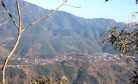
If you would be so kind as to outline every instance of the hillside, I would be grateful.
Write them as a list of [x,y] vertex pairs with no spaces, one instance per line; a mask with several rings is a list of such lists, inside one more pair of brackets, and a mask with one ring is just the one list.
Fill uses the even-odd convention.
[[[75,52],[78,53],[87,52],[91,53],[96,52],[100,52],[104,51],[102,49],[105,51],[109,51],[108,48],[101,46],[101,36],[107,31],[109,26],[117,25],[122,27],[125,24],[116,22],[114,20],[110,19],[99,18],[91,19],[86,19],[79,17],[73,15],[66,12],[60,11],[57,12],[57,13],[52,16],[53,17],[48,19],[44,21],[43,21],[25,32],[23,35],[16,53],[17,54],[21,56],[26,57],[31,56],[41,58],[51,57],[65,53]],[[0,25],[1,29],[0,32],[0,42],[1,47],[5,48],[9,50],[11,49],[15,41],[16,34],[16,29],[12,23],[13,22],[8,22],[10,23]],[[29,4],[26,8],[23,7],[23,18],[24,26],[25,26],[32,21],[47,14],[51,11],[40,7],[33,4]],[[15,18],[17,14],[15,10],[14,0],[5,0],[6,5],[10,10],[13,14]],[[2,12],[0,18],[0,22],[4,22],[4,21],[8,20],[8,18],[6,14]],[[27,2],[23,1],[22,2],[22,6],[26,6]],[[1,11],[2,11],[2,7],[0,6],[1,7]]]
[[[57,57],[50,59],[29,59],[25,58],[19,59],[14,60],[14,64],[10,63],[10,65],[8,65],[7,72],[7,80],[8,84],[29,84],[30,80],[36,78],[34,79],[38,79],[43,76],[46,77],[50,77],[54,79],[57,79],[62,76],[66,76],[68,79],[69,84],[85,84],[83,83],[90,84],[129,84],[130,80],[134,74],[133,71],[134,71],[134,67],[136,67],[135,63],[131,57],[127,57],[123,60],[118,57],[120,56],[117,56],[105,53],[100,53],[96,54],[87,55],[75,54],[69,54],[62,57]],[[16,64],[17,61],[20,61],[20,63]]]
[[[7,84],[30,84],[31,79],[40,78],[40,76],[47,76],[52,78],[57,79],[62,76],[66,76],[69,80],[68,79],[69,84],[129,84],[130,79],[134,74],[133,72],[136,65],[133,57],[127,56],[121,59],[118,55],[114,55],[102,52],[111,52],[111,46],[101,45],[101,40],[103,35],[109,30],[109,26],[118,26],[122,28],[126,24],[119,22],[117,22],[111,19],[98,18],[88,19],[81,18],[66,12],[59,11],[48,19],[43,21],[24,32],[16,52],[10,60],[6,70],[6,80]],[[9,52],[12,48],[15,42],[17,34],[17,31],[13,23],[9,19],[9,17],[3,11],[2,5],[0,8],[0,64],[0,71],[4,61],[3,57],[6,57]],[[30,3],[30,4],[26,6],[27,2],[20,0],[23,8],[23,22],[24,26],[36,19],[43,16],[47,14],[52,10],[45,9]],[[15,6],[15,0],[4,0],[8,8],[12,13],[16,20],[17,12]],[[1,73],[0,75],[0,79],[2,79]]]

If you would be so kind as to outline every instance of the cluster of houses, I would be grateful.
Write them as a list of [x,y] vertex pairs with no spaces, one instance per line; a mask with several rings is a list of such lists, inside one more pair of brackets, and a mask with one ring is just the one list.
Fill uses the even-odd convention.
[[[68,60],[79,60],[81,61],[86,60],[90,62],[93,61],[102,61],[100,60],[104,61],[113,60],[111,61],[119,60],[120,60],[120,59],[119,55],[114,55],[106,53],[95,53],[91,54],[82,54],[84,55],[80,54],[67,54],[69,55],[65,54],[67,55],[57,56],[53,58],[44,59],[32,58],[15,58],[17,57],[10,59],[12,60],[9,60],[14,62],[14,64],[9,63],[11,64],[7,66],[14,67],[21,67],[25,66],[40,65],[44,65],[53,64],[59,62],[61,62],[65,60],[67,61]],[[16,62],[18,63],[15,63]]]

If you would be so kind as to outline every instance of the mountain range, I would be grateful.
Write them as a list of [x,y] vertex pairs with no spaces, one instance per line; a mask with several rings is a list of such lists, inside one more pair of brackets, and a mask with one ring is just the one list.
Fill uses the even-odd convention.
[[[24,32],[18,47],[13,57],[10,61],[7,67],[6,76],[6,80],[7,84],[30,84],[30,80],[37,77],[42,76],[48,76],[57,79],[60,77],[65,75],[69,80],[69,84],[129,84],[130,80],[134,75],[133,71],[136,66],[133,58],[129,56],[125,56],[124,59],[120,59],[118,55],[113,55],[101,52],[107,52],[112,53],[111,45],[104,45],[100,43],[103,37],[110,28],[112,26],[117,26],[122,28],[126,25],[121,22],[117,22],[111,19],[98,18],[88,19],[82,18],[63,11],[57,11],[52,17],[45,20],[35,25],[29,29]],[[12,48],[16,40],[17,34],[17,29],[4,11],[3,7],[0,4],[0,65],[2,67],[4,61],[2,57],[6,57]],[[36,19],[46,15],[53,10],[45,9],[34,4],[29,3],[21,0],[22,10],[22,19],[24,27],[31,22]],[[17,22],[17,13],[15,5],[15,0],[3,0],[9,10],[12,14]],[[0,74],[0,81],[2,77]],[[46,57],[48,59],[42,59]],[[0,68],[1,73],[1,67]]]
[[[122,27],[124,26],[124,23],[113,21],[115,20],[109,19],[99,18],[89,19],[85,19],[71,14],[63,11],[59,11],[52,16],[52,17],[45,20],[39,23],[28,30],[25,31],[23,35],[17,50],[16,53],[17,55],[25,57],[31,56],[36,57],[46,58],[47,57],[51,57],[65,53],[75,52],[78,53],[82,53],[89,52],[87,53],[102,52],[110,52],[110,48],[101,44],[102,35],[106,33],[110,28],[109,27],[114,25]],[[13,46],[15,42],[17,34],[17,31],[12,22],[11,21],[6,24],[4,24],[0,25],[0,40],[1,49],[2,53],[10,51]],[[28,6],[28,2],[23,1],[21,2],[22,6],[23,24],[25,26],[34,20],[40,17],[47,15],[52,10],[48,10],[38,6],[34,4],[29,3],[29,5]],[[14,0],[5,0],[4,2],[5,2],[7,7],[13,15],[13,16],[17,22],[17,13],[15,5]],[[6,13],[1,13],[0,20],[1,23],[9,19],[8,15],[4,14]],[[1,7],[1,11],[3,11],[2,5]]]

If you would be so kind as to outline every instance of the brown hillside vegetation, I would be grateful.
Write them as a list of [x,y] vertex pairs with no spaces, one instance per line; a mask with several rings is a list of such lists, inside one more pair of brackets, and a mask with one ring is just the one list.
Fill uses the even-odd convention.
[[[34,64],[15,66],[14,64],[13,66],[16,72],[16,75],[15,72],[9,70],[10,66],[8,69],[9,71],[7,75],[8,76],[6,80],[8,81],[6,82],[12,82],[7,84],[21,84],[21,81],[23,84],[27,84],[33,79],[38,79],[42,77],[49,77],[52,79],[50,80],[58,79],[63,76],[66,76],[68,79],[68,83],[71,84],[85,84],[83,83],[90,84],[129,84],[130,80],[130,78],[134,75],[132,71],[134,70],[134,67],[136,67],[135,63],[131,57],[126,57],[123,62],[119,57],[115,56],[111,56],[107,54],[100,54],[98,55],[90,55],[86,56],[82,55],[68,55],[67,58],[65,58],[57,59],[60,57],[51,59],[48,60],[52,62],[50,62],[45,64],[39,63],[41,64]],[[24,72],[24,74],[20,73],[23,72]],[[18,79],[18,80],[15,79],[19,78]]]

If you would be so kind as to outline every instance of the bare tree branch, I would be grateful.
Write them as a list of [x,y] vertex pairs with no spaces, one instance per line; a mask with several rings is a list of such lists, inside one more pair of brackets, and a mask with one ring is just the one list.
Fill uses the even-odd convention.
[[28,2],[26,2],[26,5],[23,7],[22,8],[23,11],[26,7],[28,7],[30,3]]
[[12,15],[9,10],[8,10],[3,2],[4,1],[0,1],[0,3],[4,8],[6,11],[8,15],[11,19],[13,23],[14,23],[18,30],[18,34],[15,45],[13,47],[11,51],[4,62],[4,64],[2,70],[2,84],[5,84],[6,83],[5,78],[5,73],[7,65],[10,59],[13,55],[17,48],[23,32],[25,29],[28,29],[32,26],[36,24],[41,21],[50,17],[60,9],[58,8],[62,8],[60,7],[64,6],[67,1],[68,0],[64,0],[62,4],[58,6],[58,7],[46,16],[40,18],[36,20],[31,23],[25,28],[23,28],[22,23],[22,18],[21,9],[19,1],[20,0],[16,0],[16,4],[18,15],[18,23],[15,21]]
[[13,55],[17,48],[22,35],[22,32],[24,31],[21,31],[22,27],[22,20],[21,16],[20,5],[19,0],[16,0],[16,5],[18,13],[18,17],[19,21],[18,26],[17,24],[14,20],[11,14],[7,9],[3,2],[2,3],[3,6],[9,15],[13,22],[16,26],[18,30],[18,34],[17,39],[15,45],[14,45],[12,50],[7,57],[4,63],[2,70],[2,83],[5,84],[5,73],[8,62]]
[[1,23],[0,22],[0,26],[1,26],[8,23],[9,22],[11,21],[9,20],[6,21]]
[[75,8],[80,8],[82,6],[75,6],[67,4],[64,5],[69,6]]
[[18,31],[18,36],[15,44],[12,50],[7,57],[4,63],[2,70],[2,83],[5,84],[5,75],[6,67],[8,63],[8,62],[13,55],[16,50],[18,45],[21,38],[22,32],[19,33]]
[[46,16],[40,18],[36,20],[31,23],[26,27],[22,30],[25,31],[23,30],[28,29],[32,26],[40,22],[45,19],[46,19],[50,17],[54,14],[63,6],[64,6],[67,1],[68,0],[64,0],[62,4],[60,5],[54,10]]
[[16,6],[17,4],[16,8],[17,6],[18,16],[19,22],[18,31],[21,32],[22,28],[22,18],[20,17],[22,17],[21,13],[21,9],[20,5],[19,0],[16,0]]
[[1,1],[0,4],[3,6],[6,11],[8,15],[11,19],[17,28],[18,28],[18,26],[15,20],[10,12],[6,7],[3,1]]

